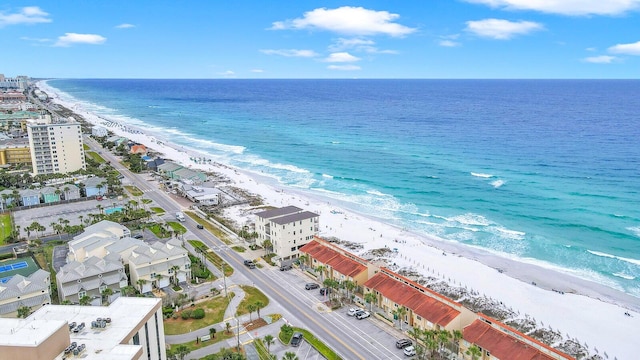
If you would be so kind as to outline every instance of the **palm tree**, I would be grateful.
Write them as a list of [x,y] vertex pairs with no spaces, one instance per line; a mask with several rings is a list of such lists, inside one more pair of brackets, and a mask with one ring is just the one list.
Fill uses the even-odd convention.
[[79,299],[79,304],[83,306],[89,305],[91,301],[91,297],[90,297],[87,295],[86,295]]
[[121,291],[125,297],[128,297],[130,295],[136,294],[135,293],[135,289],[134,287],[129,285],[130,286],[126,286],[122,288],[121,287]]
[[176,265],[175,265],[170,268],[172,269],[174,276],[173,276],[175,284],[177,287],[179,282],[178,273],[179,269],[180,271],[180,266]]
[[477,345],[473,344],[472,346],[467,349],[466,354],[471,356],[472,360],[476,360],[482,355],[482,351],[480,349]]
[[461,331],[459,330],[453,330],[452,334],[452,338],[451,338],[455,345],[456,349],[456,355],[460,354],[459,353],[460,341],[461,340],[463,335]]
[[453,337],[451,333],[447,330],[442,329],[437,334],[437,338],[439,347],[439,351],[441,354],[445,344]]
[[321,283],[323,281],[325,266],[321,265],[317,265],[315,269],[316,272],[319,273]]
[[273,336],[268,334],[268,335],[265,336],[264,339],[263,338],[265,345],[266,343],[268,353],[270,354],[270,346],[275,342]]
[[147,280],[144,279],[140,279],[136,281],[136,282],[139,287],[139,290],[142,294],[143,290],[143,286],[147,283]]
[[403,306],[401,306],[395,310],[394,313],[397,316],[399,323],[400,330],[402,330],[402,324],[404,320],[404,317],[407,313],[407,308]]
[[354,282],[350,280],[346,280],[342,282],[342,286],[346,289],[347,294],[347,298],[350,302],[351,301],[350,292],[354,290],[356,286]]
[[226,322],[225,325],[225,329],[226,333],[230,333],[231,325],[229,322]]
[[370,304],[370,311],[372,311],[372,309],[373,303],[377,301],[377,296],[372,292],[370,292],[364,295],[364,301]]
[[20,318],[27,318],[31,313],[31,308],[27,306],[20,306],[17,310],[17,317]]
[[306,265],[306,264],[309,260],[309,255],[307,254],[303,254],[299,256],[300,265],[303,271],[305,269]]
[[70,190],[70,187],[69,186],[65,186],[63,189],[65,196],[65,200],[70,200],[68,199],[69,195],[68,194]]
[[272,244],[271,240],[267,239],[262,242],[262,245],[265,251],[265,255],[269,253],[269,249],[271,248],[273,244]]
[[259,300],[255,302],[256,311],[257,311],[258,318],[260,318],[260,309],[264,307],[265,306],[263,302]]
[[298,358],[295,353],[291,352],[285,352],[285,353],[282,359],[285,360],[298,360]]
[[209,327],[209,333],[212,339],[216,338],[215,337],[216,331],[215,327],[211,327],[210,329]]
[[112,289],[107,287],[101,292],[102,296],[103,299],[102,299],[104,302],[104,299],[108,299],[110,295],[111,296],[114,293]]
[[250,321],[252,320],[251,316],[254,311],[256,311],[256,305],[254,304],[248,304],[247,306],[247,310],[249,313],[250,317]]
[[185,345],[180,345],[176,348],[175,353],[180,360],[184,360],[184,358],[192,351]]

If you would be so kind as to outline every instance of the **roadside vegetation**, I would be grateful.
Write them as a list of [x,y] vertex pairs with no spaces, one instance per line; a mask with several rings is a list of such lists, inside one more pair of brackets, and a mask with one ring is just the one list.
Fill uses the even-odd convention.
[[227,277],[232,275],[234,271],[232,267],[223,260],[218,255],[213,252],[204,244],[198,240],[188,240],[189,243],[195,248],[197,253],[209,260],[213,265],[221,271],[223,271],[224,266],[224,273]]
[[[223,321],[225,311],[229,304],[230,300],[233,296],[233,292],[231,297],[226,297],[221,295],[199,303],[192,308],[190,307],[173,313],[170,318],[164,320],[165,335],[174,335],[187,333],[195,330],[214,325]],[[194,319],[191,315],[195,308],[199,308],[204,310],[204,317],[200,319]],[[182,316],[186,312],[190,316]]]
[[317,338],[309,331],[302,328],[292,327],[288,325],[283,325],[280,332],[278,336],[284,344],[289,344],[294,333],[295,332],[300,332],[303,334],[304,340],[317,350],[325,359],[330,360],[342,360],[334,351],[321,341]]
[[239,285],[243,290],[245,292],[245,296],[238,306],[237,310],[236,315],[239,316],[246,314],[256,312],[259,318],[260,316],[260,310],[265,307],[269,304],[269,300],[266,295],[256,288],[251,286],[243,285]]

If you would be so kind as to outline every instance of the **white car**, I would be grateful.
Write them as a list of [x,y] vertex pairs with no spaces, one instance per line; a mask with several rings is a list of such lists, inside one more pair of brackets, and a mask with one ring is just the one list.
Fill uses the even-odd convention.
[[363,319],[364,319],[370,316],[370,313],[367,311],[363,311],[365,312],[360,312],[357,316],[356,314],[356,318],[360,320]]
[[406,356],[412,356],[416,355],[416,351],[414,346],[407,346],[409,347],[405,347],[403,351]]
[[360,309],[356,308],[350,308],[347,313],[348,316],[355,316],[356,314]]

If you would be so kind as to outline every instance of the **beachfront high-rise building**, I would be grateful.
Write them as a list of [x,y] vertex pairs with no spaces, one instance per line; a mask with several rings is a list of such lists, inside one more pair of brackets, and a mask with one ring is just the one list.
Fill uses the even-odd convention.
[[33,175],[59,173],[65,174],[86,168],[81,128],[80,124],[71,119],[59,119],[55,121],[49,121],[45,119],[30,120],[27,125],[31,155]]
[[269,240],[273,248],[273,252],[282,260],[287,260],[295,258],[299,256],[299,249],[314,239],[314,236],[319,235],[319,215],[293,206],[286,207],[268,210],[256,213],[256,228],[259,243]]
[[98,360],[145,360],[149,359],[166,360],[166,356],[162,308],[162,300],[157,298],[131,297],[121,297],[108,306],[50,305],[42,307],[25,319],[0,319],[0,359],[38,360],[43,359],[78,359],[82,358]]

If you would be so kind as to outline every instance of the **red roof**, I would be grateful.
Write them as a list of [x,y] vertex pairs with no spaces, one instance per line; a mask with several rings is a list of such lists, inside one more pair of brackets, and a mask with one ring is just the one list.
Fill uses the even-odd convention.
[[[525,360],[551,360],[559,358],[548,355],[538,348],[532,345],[520,340],[513,336],[506,333],[479,319],[474,322],[463,329],[463,339],[480,347],[484,350],[489,351],[492,356],[502,359]],[[558,355],[562,358],[568,359],[572,359],[571,357],[545,345],[518,332],[507,327],[506,325],[500,324],[501,327],[508,329],[513,333],[523,337],[545,349]],[[494,320],[487,318],[490,321],[494,322]]]
[[381,272],[380,272],[367,281],[363,286],[377,291],[395,303],[404,306],[412,311],[417,315],[431,322],[442,326],[446,326],[458,316],[460,312],[447,304],[431,296],[431,292],[427,289],[423,289],[414,283],[415,287],[395,279]]
[[139,145],[134,145],[132,146],[130,151],[132,154],[139,153],[146,153],[146,148],[144,145],[138,144]]
[[352,278],[367,270],[367,267],[335,250],[330,247],[323,244],[316,240],[313,240],[299,249],[300,252],[309,254],[309,256],[324,264],[331,266],[335,271],[346,276],[352,277]]

